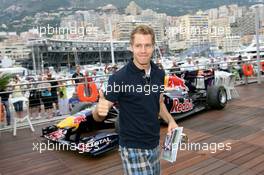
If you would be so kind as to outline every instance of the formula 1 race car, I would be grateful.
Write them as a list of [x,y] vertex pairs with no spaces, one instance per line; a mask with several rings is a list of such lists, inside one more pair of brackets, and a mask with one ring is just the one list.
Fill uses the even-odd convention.
[[[212,70],[204,70],[202,71],[195,71],[185,72],[179,75],[178,76],[174,74],[168,77],[167,84],[169,90],[165,91],[164,96],[164,102],[168,110],[175,120],[182,118],[206,109],[222,109],[226,106],[227,100],[227,94],[225,88],[222,86],[216,86],[214,82],[215,82],[214,71]],[[182,76],[184,78],[178,78]]]
[[[74,146],[75,149],[89,154],[95,156],[114,149],[118,146],[118,115],[119,111],[116,103],[110,110],[106,118],[103,122],[95,122],[92,116],[92,108],[95,107],[96,103],[80,103],[75,106],[72,112],[72,116],[66,118],[57,124],[42,129],[42,136],[49,140],[63,144]],[[214,85],[214,71],[205,71],[201,72],[193,71],[193,72],[184,72],[184,80],[175,75],[167,77],[167,88],[164,94],[164,102],[168,110],[174,118],[176,120],[190,115],[205,109],[211,108],[216,109],[223,109],[227,102],[227,95],[224,87]],[[160,118],[161,123],[164,122]]]
[[92,114],[92,110],[94,106],[95,108],[95,103],[81,103],[76,106],[74,110],[81,110],[77,113],[64,119],[56,125],[52,125],[42,129],[42,137],[43,137],[51,141],[53,141],[63,145],[70,146],[72,150],[76,150],[82,153],[86,153],[90,155],[95,156],[114,149],[118,146],[118,135],[116,131],[110,128],[115,128],[115,124],[117,119],[118,114],[118,110],[113,106],[109,112],[107,118],[102,122],[97,122],[93,119]]

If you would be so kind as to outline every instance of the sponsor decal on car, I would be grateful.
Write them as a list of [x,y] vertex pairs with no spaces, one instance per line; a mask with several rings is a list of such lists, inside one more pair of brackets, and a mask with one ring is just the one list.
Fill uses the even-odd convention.
[[178,98],[174,98],[173,100],[173,104],[171,109],[170,112],[171,113],[180,113],[189,111],[193,109],[193,106],[192,99],[185,99],[184,97],[183,102],[183,103],[179,101],[179,99]]
[[86,117],[83,115],[78,116],[74,117],[74,124],[80,124],[82,122],[86,121]]
[[101,148],[100,147],[100,146],[109,144],[111,141],[112,140],[108,137],[104,138],[95,141],[92,139],[86,143],[81,144],[79,145],[79,149],[81,149],[85,151],[86,152],[88,152],[92,150],[93,149],[95,151]]
[[51,133],[47,135],[46,134],[46,138],[50,139],[51,140],[56,141],[62,138],[64,138],[65,134],[66,133],[62,130],[64,129],[58,129],[58,130]]

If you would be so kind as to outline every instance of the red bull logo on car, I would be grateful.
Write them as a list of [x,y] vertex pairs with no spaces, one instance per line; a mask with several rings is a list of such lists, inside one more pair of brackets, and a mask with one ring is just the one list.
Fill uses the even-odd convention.
[[192,99],[183,99],[183,103],[179,101],[179,99],[178,98],[174,98],[173,100],[173,104],[171,109],[170,112],[171,113],[180,113],[189,111],[193,109],[193,106]]
[[74,124],[80,124],[82,122],[86,121],[86,117],[83,115],[78,116],[74,117]]

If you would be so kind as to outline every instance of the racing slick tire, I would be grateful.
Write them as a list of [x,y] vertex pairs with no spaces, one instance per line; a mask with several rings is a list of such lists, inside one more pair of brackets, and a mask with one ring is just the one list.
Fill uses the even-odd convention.
[[91,106],[91,103],[87,102],[81,102],[77,104],[73,107],[73,108],[71,112],[71,115],[73,115]]
[[227,94],[225,88],[222,86],[212,86],[207,89],[207,103],[209,106],[210,107],[214,109],[219,109],[219,110],[224,108],[226,106],[227,100]]

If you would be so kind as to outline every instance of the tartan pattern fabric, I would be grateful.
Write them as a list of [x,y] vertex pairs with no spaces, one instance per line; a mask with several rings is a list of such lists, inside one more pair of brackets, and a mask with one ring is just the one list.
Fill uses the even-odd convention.
[[128,148],[119,146],[119,149],[121,156],[123,166],[124,174],[127,175],[160,175],[160,159],[159,161],[160,151],[159,146],[153,149],[144,149]]

